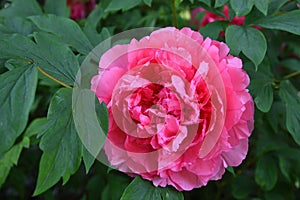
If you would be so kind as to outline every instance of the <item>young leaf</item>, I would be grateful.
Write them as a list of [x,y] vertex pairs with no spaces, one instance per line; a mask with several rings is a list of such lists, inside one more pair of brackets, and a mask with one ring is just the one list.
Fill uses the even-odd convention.
[[41,15],[39,16],[33,16],[29,17],[30,21],[31,19],[35,25],[41,30],[49,33],[53,33],[61,43],[64,43],[73,47],[79,52],[84,54],[88,54],[93,48],[92,44],[90,42],[80,28],[76,22],[70,19],[57,16],[53,15]]
[[1,95],[0,96],[0,139],[0,155],[7,151],[12,146],[16,139],[24,130],[26,126],[28,119],[29,111],[34,99],[37,83],[37,69],[29,64],[27,67],[19,67],[0,75],[0,82],[2,83],[0,86]]
[[54,96],[51,101],[48,112],[47,119],[48,130],[43,135],[40,142],[40,147],[43,152],[40,162],[37,184],[34,194],[35,196],[41,194],[59,181],[62,176],[64,185],[67,182],[71,175],[75,173],[80,165],[82,154],[82,145],[76,131],[72,115],[72,89],[61,88]]
[[300,111],[299,113],[300,107],[300,97],[298,96],[298,92],[294,86],[292,85],[290,81],[286,80],[281,82],[280,85],[279,95],[280,97],[286,105],[286,123],[287,129],[290,133],[294,140],[299,146],[300,144]]
[[255,25],[262,26],[260,27],[271,29],[276,29],[286,31],[295,34],[300,35],[300,22],[299,18],[300,14],[300,10],[295,10],[282,14],[273,16],[269,16],[265,18],[259,20],[255,22]]
[[21,152],[24,147],[27,148],[29,147],[29,139],[28,137],[24,137],[22,141],[16,145],[14,146],[0,158],[0,188],[5,181],[9,173],[11,168],[13,165],[17,165],[18,160],[20,156]]
[[165,200],[169,199],[176,200],[182,200],[184,199],[183,194],[172,188],[164,188],[156,187],[150,182],[141,178],[138,176],[131,182],[125,190],[121,198],[121,200],[129,200],[133,199],[138,200]]
[[278,173],[275,161],[274,160],[271,156],[262,156],[264,157],[260,157],[260,158],[257,162],[255,173],[255,180],[258,185],[264,190],[270,191],[275,185],[277,181],[278,175],[277,176]]
[[[230,25],[226,30],[225,35],[226,42],[230,48],[232,53],[236,55],[238,55],[241,50],[244,54],[246,56],[254,63],[256,67],[261,63],[265,55],[267,49],[267,45],[266,40],[264,36],[259,30],[249,27],[243,27],[234,25]],[[239,42],[236,42],[238,38]]]

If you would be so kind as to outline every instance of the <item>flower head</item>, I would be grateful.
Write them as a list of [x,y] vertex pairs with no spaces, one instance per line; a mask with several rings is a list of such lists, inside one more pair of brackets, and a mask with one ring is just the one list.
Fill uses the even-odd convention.
[[138,41],[134,39],[128,44],[114,46],[100,58],[98,75],[93,76],[91,88],[100,101],[107,104],[109,115],[109,124],[108,137],[104,146],[105,153],[110,164],[114,167],[132,176],[139,175],[145,179],[151,180],[155,186],[171,185],[180,190],[189,190],[206,185],[208,181],[220,179],[224,173],[226,167],[239,165],[246,156],[248,149],[248,139],[253,128],[253,101],[246,88],[249,83],[249,78],[243,69],[241,60],[228,54],[229,50],[226,44],[208,38],[204,39],[199,33],[188,28],[178,29],[170,27],[157,30]]

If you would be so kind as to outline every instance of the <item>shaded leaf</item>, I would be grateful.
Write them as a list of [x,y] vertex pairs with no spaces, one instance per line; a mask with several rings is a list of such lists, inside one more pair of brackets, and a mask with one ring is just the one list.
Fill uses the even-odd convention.
[[43,135],[40,142],[40,147],[43,152],[40,162],[37,183],[34,193],[34,195],[39,195],[51,187],[59,181],[62,176],[64,185],[67,182],[71,175],[75,173],[80,165],[82,154],[82,145],[76,131],[72,115],[72,90],[63,88],[56,92],[51,101],[47,117],[47,124],[49,128]]
[[165,200],[169,199],[176,200],[183,200],[184,198],[182,193],[178,191],[173,188],[164,188],[156,187],[150,182],[141,178],[138,176],[131,182],[125,190],[121,198],[121,200],[133,200],[131,199],[140,200]]
[[0,83],[6,83],[0,85],[0,114],[0,155],[7,151],[12,146],[16,139],[24,130],[26,126],[28,119],[30,108],[33,102],[35,94],[37,83],[37,69],[29,64],[27,67],[19,67],[0,75]]
[[24,147],[27,148],[29,147],[29,139],[28,137],[24,137],[22,141],[19,143],[15,145],[7,152],[0,158],[0,188],[5,181],[10,171],[10,169],[14,166],[12,165],[17,165],[18,160],[20,156],[21,152]]
[[274,160],[271,156],[263,156],[259,158],[256,165],[255,174],[255,180],[258,185],[264,190],[271,190],[275,185],[277,181],[278,175],[276,164]]
[[287,80],[281,82],[280,85],[279,95],[280,97],[286,105],[286,125],[287,129],[297,144],[300,145],[300,111],[299,113],[300,107],[300,98],[296,89],[291,83],[291,82]]

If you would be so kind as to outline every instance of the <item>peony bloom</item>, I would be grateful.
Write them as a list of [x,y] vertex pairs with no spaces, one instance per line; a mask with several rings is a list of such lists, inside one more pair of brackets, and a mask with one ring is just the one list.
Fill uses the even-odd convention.
[[242,63],[240,59],[229,55],[229,49],[226,44],[208,38],[204,39],[199,33],[188,28],[178,29],[171,27],[158,30],[138,41],[134,39],[128,44],[114,46],[100,58],[98,75],[93,76],[91,83],[91,89],[96,95],[100,102],[105,102],[108,108],[109,116],[109,124],[108,137],[104,146],[104,150],[110,165],[132,176],[140,175],[144,179],[151,180],[155,186],[162,186],[171,185],[180,190],[190,190],[206,185],[208,181],[220,179],[228,166],[238,166],[246,156],[248,149],[248,139],[253,129],[253,119],[254,111],[253,100],[246,88],[250,82],[248,76],[242,68]]
[[[223,14],[227,17],[225,18],[223,17],[211,12],[204,10],[206,9],[200,8],[195,8],[191,13],[192,22],[199,28],[204,26],[208,24],[209,23],[216,21],[228,20],[230,19],[228,5],[225,5],[223,8]],[[231,20],[231,24],[238,25],[242,25],[244,24],[245,16],[236,16]],[[196,18],[197,14],[201,12],[205,12],[205,14],[202,20],[200,21]]]
[[80,0],[67,0],[67,7],[68,5],[71,9],[71,13],[70,17],[75,20],[83,19],[84,18],[94,9],[96,4],[95,0],[90,0],[86,1]]

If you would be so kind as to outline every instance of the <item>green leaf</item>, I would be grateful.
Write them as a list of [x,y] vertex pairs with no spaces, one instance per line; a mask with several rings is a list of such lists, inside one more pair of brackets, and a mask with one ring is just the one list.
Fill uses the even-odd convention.
[[256,165],[255,174],[255,180],[258,185],[264,190],[270,191],[275,185],[277,181],[277,173],[278,173],[275,161],[274,160],[271,156],[263,156],[259,158]]
[[76,22],[70,19],[57,16],[53,15],[43,15],[41,16],[35,16],[29,17],[38,28],[43,31],[54,34],[57,38],[59,42],[64,43],[73,47],[79,52],[84,54],[88,54],[93,48],[92,44],[90,42],[80,28]]
[[300,14],[300,10],[295,10],[286,13],[273,16],[269,16],[260,20],[256,21],[255,24],[264,28],[281,30],[289,32],[295,34],[300,35],[300,22],[299,18]]
[[233,168],[233,167],[230,166],[225,169],[231,173],[231,174],[235,176],[235,172]]
[[291,82],[287,80],[281,82],[280,85],[279,95],[280,97],[286,105],[286,125],[287,129],[297,144],[300,145],[300,111],[299,113],[300,107],[300,98],[296,89],[291,83]]
[[[241,50],[244,54],[246,56],[254,63],[256,67],[262,62],[265,55],[267,49],[267,45],[266,40],[264,36],[259,30],[249,27],[240,27],[242,26],[231,25],[226,29],[225,36],[226,42],[230,48],[232,53],[236,55],[238,55]],[[238,40],[239,42],[236,41]]]
[[7,151],[12,146],[16,139],[24,130],[26,126],[28,119],[30,108],[33,102],[35,94],[37,83],[37,71],[35,67],[29,65],[26,67],[19,67],[0,75],[0,82],[2,83],[0,86],[0,114],[0,155]]
[[145,4],[149,6],[150,7],[151,7],[152,1],[153,0],[143,0]]
[[156,187],[150,182],[141,178],[138,176],[131,182],[125,190],[121,198],[121,200],[133,200],[131,199],[140,200],[165,200],[169,199],[176,200],[183,200],[184,198],[182,193],[174,189],[169,187],[167,188]]
[[265,16],[267,15],[268,11],[269,0],[254,0],[254,4],[258,10],[262,12]]
[[251,10],[253,6],[253,4],[252,0],[230,0],[230,4],[232,8],[235,12],[236,16],[244,16],[248,14]]
[[273,101],[273,84],[275,80],[270,70],[270,66],[269,62],[266,61],[268,60],[264,60],[258,67],[257,72],[254,68],[249,68],[245,67],[250,76],[251,80],[249,88],[251,93],[254,97],[255,105],[256,103],[257,108],[263,112],[268,112],[270,109],[272,105]]
[[28,38],[18,34],[8,35],[3,35],[3,37],[0,37],[0,58],[8,59],[12,58],[24,60],[26,62],[34,64],[41,68],[44,71],[60,81],[68,85],[73,85],[75,81],[75,77],[77,73],[79,66],[78,61],[73,52],[65,45],[59,43],[52,38],[55,36],[45,33],[41,32],[39,33],[35,33],[35,39],[37,40],[37,44],[36,44]]
[[10,3],[9,7],[0,10],[0,16],[9,17],[16,17],[14,16],[25,17],[35,15],[42,15],[42,11],[37,1],[35,0],[15,0]]
[[96,158],[84,147],[83,149],[83,153],[82,156],[86,171],[86,173],[87,175],[90,169],[94,163]]
[[67,5],[67,0],[46,0],[45,4],[44,9],[46,13],[53,14],[64,17],[69,17],[70,15],[70,9]]
[[141,0],[121,0],[123,1],[117,0],[112,0],[108,6],[105,10],[105,12],[115,11],[123,9],[121,10],[125,11],[128,10],[140,4],[141,2]]
[[4,19],[3,24],[0,24],[0,32],[10,34],[17,33],[27,36],[29,35],[35,30],[33,25],[28,19],[19,17],[10,17]]
[[232,182],[231,187],[232,187],[231,189],[233,197],[234,197],[237,199],[247,199],[247,198],[252,191],[254,191],[255,187],[255,184],[253,180],[248,177],[244,175],[240,175],[236,177],[235,177],[233,181]]
[[47,122],[47,118],[43,117],[44,118],[37,118],[33,121],[30,124],[26,130],[26,131],[24,135],[30,138],[31,137],[36,135],[40,133],[44,134],[42,133],[47,130],[44,130],[50,127],[45,127],[45,125]]
[[210,7],[211,5],[211,0],[198,0],[198,1],[203,3]]
[[75,81],[79,68],[79,64],[77,59],[73,52],[65,45],[58,42],[52,35],[46,33],[40,32],[42,33],[34,33],[34,37],[37,43],[39,54],[40,55],[36,54],[33,58],[39,65],[44,71],[58,79],[63,82],[69,85],[74,85]]
[[223,21],[214,21],[216,22],[212,22],[201,28],[199,31],[203,36],[204,37],[208,37],[212,39],[217,39],[219,37],[220,33],[220,31],[224,30],[227,27],[228,23],[229,22]]
[[29,139],[28,137],[24,137],[22,141],[16,145],[15,145],[7,152],[0,158],[0,188],[5,181],[13,165],[17,165],[18,160],[20,156],[21,152],[24,147],[27,148],[29,147]]
[[82,145],[75,129],[72,113],[72,89],[61,88],[63,89],[58,90],[52,99],[49,108],[47,118],[47,124],[49,128],[43,135],[40,142],[40,147],[43,152],[40,162],[39,171],[36,188],[34,192],[34,196],[41,194],[59,181],[62,176],[64,185],[67,182],[71,175],[76,172],[80,165],[82,154]]
[[85,27],[87,23],[88,24],[91,25],[92,28],[96,30],[97,26],[98,25],[100,20],[105,16],[105,13],[101,5],[98,5],[89,15],[86,19],[85,22]]
[[214,7],[217,8],[224,6],[228,1],[229,0],[216,0],[215,3]]
[[89,89],[80,89],[74,88],[73,93],[73,115],[76,128],[80,139],[88,152],[83,153],[84,158],[84,162],[86,167],[86,171],[88,171],[92,162],[93,162],[89,156],[89,154],[95,158],[97,157],[105,142],[108,129],[108,113],[105,104],[99,104],[98,101],[95,104],[95,94]]
[[278,153],[279,161],[279,166],[282,173],[290,183],[294,183],[298,179],[300,178],[300,161],[298,158],[300,154],[300,150],[295,148],[286,148],[276,152]]

